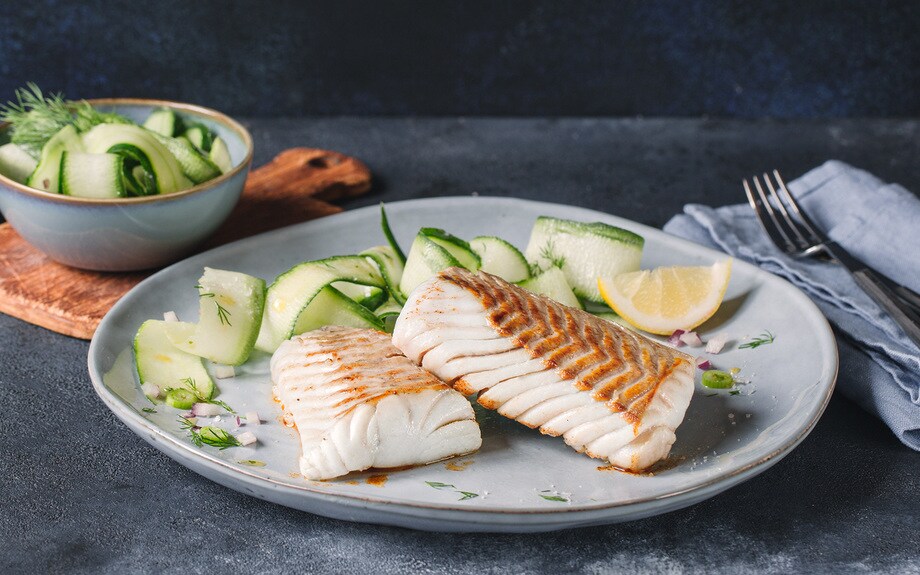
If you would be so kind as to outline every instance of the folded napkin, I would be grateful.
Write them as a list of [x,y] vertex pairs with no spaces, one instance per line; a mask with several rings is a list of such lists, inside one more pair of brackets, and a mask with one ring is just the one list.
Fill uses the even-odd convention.
[[[782,254],[771,242],[759,224],[750,205],[744,204],[714,208],[691,204],[666,224],[665,231],[723,251],[789,280],[812,299],[835,327],[840,355],[840,368],[837,387],[843,394],[883,420],[904,444],[920,452],[920,352],[893,320],[861,290],[842,266],[809,258],[793,259]],[[820,228],[850,253],[892,279],[920,293],[920,199],[899,185],[884,183],[868,173],[837,161],[829,161],[787,185],[790,191]]]

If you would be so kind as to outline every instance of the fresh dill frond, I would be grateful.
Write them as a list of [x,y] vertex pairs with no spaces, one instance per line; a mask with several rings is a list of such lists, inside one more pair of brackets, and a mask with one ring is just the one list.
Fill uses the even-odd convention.
[[78,132],[83,132],[98,124],[107,123],[131,123],[128,119],[118,114],[100,112],[85,101],[66,101],[60,93],[44,94],[36,84],[30,82],[15,91],[15,99],[0,107],[0,120],[10,124],[11,142],[19,146],[36,159],[40,157],[41,149],[49,139],[67,125],[73,125]]
[[462,501],[478,497],[480,495],[474,492],[464,491],[457,488],[453,484],[449,484],[435,481],[424,481],[427,485],[435,489],[440,490],[448,489],[453,491],[461,496],[459,501]]
[[50,94],[46,96],[36,84],[29,82],[26,87],[15,90],[15,101],[10,101],[0,109],[0,120],[10,123],[11,142],[19,146],[37,159],[40,155],[41,148],[54,134],[67,125],[73,123],[73,116],[61,94]]
[[228,405],[228,404],[221,400],[216,400],[204,397],[203,393],[198,389],[196,381],[193,378],[189,377],[181,380],[192,392],[201,403],[208,403],[217,405],[232,414],[236,415],[238,413]]
[[143,407],[142,410],[143,412],[153,414],[153,413],[157,413],[156,409],[148,407]]
[[203,443],[198,432],[199,428],[195,422],[185,417],[179,416],[180,429],[188,432],[191,440],[196,446],[201,447]]
[[541,493],[539,496],[544,499],[548,501],[563,502],[568,502],[569,500],[564,497],[556,495],[546,495]]
[[217,427],[211,426],[200,427],[194,422],[184,417],[179,416],[179,421],[181,429],[187,431],[192,442],[199,447],[206,445],[219,448],[221,450],[242,445],[238,439],[227,431]]
[[241,446],[242,444],[237,438],[222,428],[211,426],[204,426],[197,434],[201,443],[223,450],[232,447]]
[[206,400],[206,402],[212,404],[217,405],[225,410],[230,413],[235,415],[238,413],[231,408],[228,404],[221,400],[214,400]]
[[72,103],[74,111],[74,126],[78,132],[84,132],[97,125],[102,124],[128,124],[132,123],[129,119],[119,114],[111,112],[102,112],[92,107],[86,100]]
[[220,323],[228,326],[232,325],[229,318],[231,314],[228,310],[215,300],[215,304],[217,308],[217,312]]
[[555,253],[555,249],[552,240],[550,240],[540,249],[540,256],[551,263],[555,267],[563,268],[566,262],[565,257],[559,255]]
[[[217,309],[218,319],[222,325],[232,326],[230,320],[231,312],[216,300],[216,294],[212,292],[200,292],[199,297],[213,298]],[[203,289],[202,285],[196,285],[195,289]]]
[[737,347],[740,349],[754,349],[762,345],[772,344],[775,340],[775,335],[768,331],[765,331],[756,338]]

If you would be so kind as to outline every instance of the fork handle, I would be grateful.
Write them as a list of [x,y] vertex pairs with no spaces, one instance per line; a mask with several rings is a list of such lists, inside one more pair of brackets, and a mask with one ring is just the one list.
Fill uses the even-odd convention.
[[853,277],[863,290],[885,310],[905,332],[918,348],[920,348],[920,318],[908,307],[899,301],[894,292],[874,273],[866,268],[853,272]]

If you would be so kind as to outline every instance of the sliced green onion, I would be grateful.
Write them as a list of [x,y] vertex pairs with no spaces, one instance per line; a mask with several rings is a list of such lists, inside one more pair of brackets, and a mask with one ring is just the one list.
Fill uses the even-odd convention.
[[707,370],[702,375],[702,385],[708,388],[721,389],[731,388],[734,384],[734,379],[730,374],[720,370]]
[[382,230],[387,241],[401,262],[405,264],[407,260],[405,253],[400,248],[390,228],[383,201],[380,205],[381,223]]
[[197,396],[190,391],[180,388],[175,388],[168,391],[165,398],[167,404],[178,409],[190,409],[198,400]]

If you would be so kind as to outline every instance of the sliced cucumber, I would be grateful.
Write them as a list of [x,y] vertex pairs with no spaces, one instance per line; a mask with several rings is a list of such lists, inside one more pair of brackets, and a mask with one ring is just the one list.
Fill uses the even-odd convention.
[[390,299],[382,305],[375,311],[375,315],[379,318],[383,319],[392,316],[397,316],[401,313],[403,306],[399,303],[392,299]]
[[530,268],[523,254],[514,246],[501,238],[490,236],[479,236],[470,241],[470,247],[481,259],[481,270],[499,277],[511,283],[515,283],[531,278]]
[[144,154],[148,160],[156,180],[158,193],[167,194],[191,187],[192,183],[183,173],[181,166],[171,152],[161,143],[153,133],[139,126],[120,124],[99,124],[83,134],[82,139],[86,152],[93,153],[107,153],[115,146],[126,145],[134,146]]
[[461,266],[457,259],[442,247],[420,232],[413,241],[399,285],[401,294],[407,296],[419,285],[442,270],[450,267]]
[[145,121],[143,127],[157,134],[167,137],[173,137],[177,132],[179,121],[178,117],[172,109],[162,108],[152,112]]
[[27,180],[27,186],[59,194],[60,188],[60,175],[61,159],[64,151],[81,152],[86,151],[79,135],[73,125],[67,125],[59,131],[43,146],[38,164],[34,171]]
[[215,387],[200,357],[184,352],[173,345],[166,333],[167,325],[178,323],[158,320],[148,320],[142,324],[134,339],[135,362],[141,384],[150,383],[157,385],[163,392],[170,389],[185,389],[194,393],[202,399],[210,399],[214,394]]
[[38,162],[31,155],[18,145],[11,143],[0,145],[0,173],[13,180],[20,183],[26,183],[29,177],[36,169]]
[[567,281],[564,273],[559,267],[550,267],[538,275],[519,283],[520,286],[532,292],[546,296],[568,306],[580,309],[582,309],[581,303],[575,295]]
[[165,398],[165,402],[172,407],[179,409],[189,409],[193,407],[193,405],[199,401],[198,397],[193,392],[180,388],[175,388],[166,393]]
[[371,259],[377,266],[385,280],[391,297],[395,299],[397,303],[404,304],[406,300],[404,295],[400,292],[399,285],[401,279],[404,271],[404,264],[392,246],[376,246],[364,251],[360,254]]
[[126,193],[122,175],[124,159],[116,154],[95,154],[64,151],[61,158],[60,179],[60,193],[71,196],[103,199],[125,197]]
[[221,173],[227,173],[232,169],[233,165],[228,146],[226,144],[220,137],[215,137],[209,152],[209,160],[215,164],[220,169]]
[[469,243],[438,228],[422,228],[419,233],[429,238],[429,239],[443,248],[449,253],[464,267],[469,270],[474,272],[479,270],[481,263],[480,257],[472,250]]
[[222,173],[221,169],[187,140],[179,138],[166,137],[152,132],[150,133],[173,155],[179,164],[184,175],[193,183],[198,184],[217,177]]
[[281,343],[295,334],[299,324],[298,319],[321,290],[333,283],[342,281],[385,289],[387,284],[376,266],[363,255],[333,257],[323,260],[302,263],[292,268],[278,277],[267,290],[262,326],[256,344],[257,349],[273,353]]
[[583,223],[542,216],[538,218],[533,228],[529,243],[525,253],[527,260],[544,269],[554,266],[561,267],[576,296],[596,302],[603,301],[597,287],[598,277],[613,277],[621,273],[639,270],[644,240],[641,236],[620,228],[601,223]]
[[239,365],[247,360],[252,350],[260,329],[265,297],[265,283],[262,279],[236,272],[206,268],[197,286],[199,291],[199,320],[196,325],[182,322],[170,322],[166,328],[168,338],[179,349],[220,364]]
[[124,158],[122,175],[127,194],[131,196],[143,196],[154,195],[158,193],[158,186],[155,172],[146,154],[136,146],[129,144],[117,144],[109,148],[109,153],[116,154]]
[[345,282],[336,282],[330,285],[357,303],[371,311],[375,310],[386,301],[389,297],[387,290],[371,286],[362,285]]
[[379,320],[383,322],[383,332],[392,333],[397,319],[403,308],[402,304],[391,298],[376,310],[375,309],[375,314]]
[[381,219],[381,228],[388,243],[402,263],[405,264],[407,259],[405,254],[401,249],[396,240],[389,225],[389,224],[383,201],[380,205]]
[[327,286],[317,293],[297,319],[292,335],[305,333],[327,325],[335,325],[349,327],[383,330],[383,323],[369,310],[335,288]]
[[196,123],[189,126],[183,134],[192,144],[202,151],[207,152],[211,149],[213,141],[213,137],[209,129],[201,123]]

